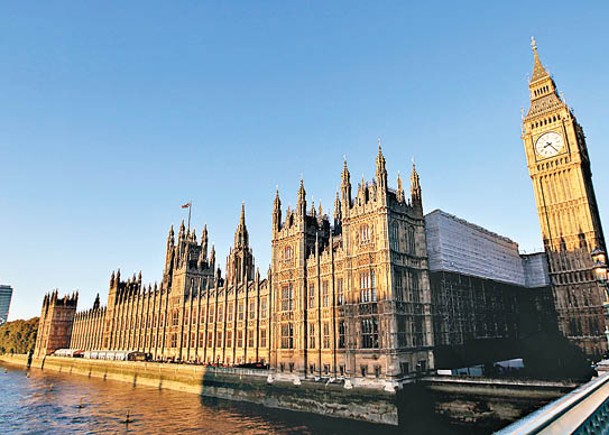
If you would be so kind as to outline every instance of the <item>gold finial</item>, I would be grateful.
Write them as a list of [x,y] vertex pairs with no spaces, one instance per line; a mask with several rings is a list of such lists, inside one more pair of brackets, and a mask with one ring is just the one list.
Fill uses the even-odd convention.
[[377,142],[379,150],[381,147],[381,138],[379,137],[377,137]]
[[534,52],[536,52],[537,51],[537,47],[536,42],[534,36],[531,36],[531,46]]

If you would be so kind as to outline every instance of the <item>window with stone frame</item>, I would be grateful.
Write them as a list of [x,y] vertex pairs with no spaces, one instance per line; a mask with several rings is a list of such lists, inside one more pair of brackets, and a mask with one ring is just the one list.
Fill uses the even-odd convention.
[[179,324],[179,311],[176,309],[175,309],[172,314],[172,325],[174,326],[178,326]]
[[210,330],[207,334],[207,342],[208,340],[207,347],[210,348],[211,348],[213,344],[213,332],[211,331]]
[[200,323],[203,324],[205,323],[206,313],[205,307],[203,307],[201,308],[200,317]]
[[309,308],[315,308],[315,286],[314,284],[310,284],[309,287]]
[[223,332],[220,330],[221,331],[217,331],[216,347],[222,347]]
[[311,322],[312,323],[309,323],[308,345],[309,348],[313,349],[316,347],[315,332],[315,323]]
[[345,348],[345,321],[343,320],[339,320],[338,327],[338,347],[341,348]]
[[368,270],[359,273],[360,289],[360,303],[365,303],[374,302],[377,300],[376,283],[376,275],[374,270]]
[[177,335],[176,333],[172,333],[171,336],[171,346],[172,348],[176,348],[177,346]]
[[361,320],[361,347],[365,349],[378,348],[379,346],[378,325],[378,321],[376,317],[366,317]]
[[205,346],[205,334],[204,332],[200,332],[199,335],[199,347],[201,347],[201,348]]
[[226,335],[226,346],[227,348],[231,348],[233,345],[232,341],[233,335],[232,330],[227,330]]
[[370,242],[371,238],[370,231],[370,226],[365,223],[360,226],[359,230],[360,240],[360,244],[366,244]]
[[390,237],[391,245],[391,249],[395,251],[399,251],[399,223],[394,221],[391,225],[391,239]]
[[212,304],[209,308],[208,313],[208,323],[213,323],[214,321],[214,307]]
[[227,321],[229,322],[233,322],[234,318],[234,304],[233,302],[229,302],[228,304],[227,313]]
[[224,320],[224,307],[222,303],[221,302],[218,306],[218,310],[217,319],[218,322],[223,322]]
[[413,226],[411,224],[408,228],[408,252],[411,254],[415,254],[416,252],[415,234],[415,230]]
[[322,280],[322,306],[327,308],[330,304],[329,303],[329,285],[328,280],[324,280],[323,282]]
[[237,331],[237,347],[239,348],[243,347],[243,329],[242,331],[241,329]]
[[244,301],[239,301],[238,304],[238,310],[237,317],[239,321],[244,320]]
[[259,314],[260,319],[266,319],[267,317],[267,309],[268,311],[267,298],[265,297],[261,297],[260,300],[260,316]]
[[287,246],[284,248],[283,255],[285,261],[289,261],[292,260],[293,256],[293,250],[291,246]]
[[248,347],[253,348],[255,345],[255,336],[254,329],[250,328],[248,331]]
[[294,306],[294,302],[293,285],[291,282],[290,284],[282,286],[281,295],[281,311],[293,311]]
[[265,328],[261,328],[260,331],[260,345],[259,347],[263,348],[267,347],[267,331]]
[[293,325],[290,323],[285,323],[281,325],[281,347],[285,349],[291,349],[294,347],[293,338]]
[[249,303],[249,319],[255,319],[256,317],[256,302],[255,300],[251,300]]
[[323,348],[328,349],[330,348],[330,326],[329,322],[324,322],[323,325],[323,331],[322,329],[323,335]]
[[338,305],[342,305],[345,303],[344,294],[343,282],[343,278],[337,278],[336,284],[337,304]]

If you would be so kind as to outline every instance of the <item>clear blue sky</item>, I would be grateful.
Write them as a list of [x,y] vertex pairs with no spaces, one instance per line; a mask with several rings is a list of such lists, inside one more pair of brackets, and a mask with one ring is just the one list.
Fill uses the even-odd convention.
[[393,186],[398,171],[408,174],[413,155],[420,171],[426,212],[439,208],[509,237],[528,250],[541,247],[539,226],[520,133],[520,107],[528,107],[527,75],[533,68],[529,37],[535,35],[543,63],[547,65],[587,133],[602,221],[609,217],[609,174],[603,169],[608,161],[609,41],[609,5],[606,1],[568,2],[556,1],[490,2],[304,2],[151,2],[3,2],[0,14],[0,281],[15,287],[10,319],[38,316],[44,292],[57,288],[62,292],[81,291],[80,309],[89,308],[97,291],[105,301],[110,272],[119,267],[125,275],[142,270],[145,282],[161,279],[167,230],[186,216],[180,204],[193,200],[193,223],[198,233],[206,222],[222,266],[237,224],[241,201],[245,201],[251,242],[261,271],[266,271],[270,257],[270,225],[275,186],[279,185],[284,205],[294,204],[300,176],[304,175],[308,196],[330,208],[340,177],[343,155],[347,155],[353,180],[373,177],[377,137],[381,137]]

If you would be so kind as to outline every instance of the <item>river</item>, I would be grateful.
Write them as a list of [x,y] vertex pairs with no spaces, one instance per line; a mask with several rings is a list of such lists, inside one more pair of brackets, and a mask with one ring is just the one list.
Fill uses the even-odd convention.
[[259,434],[380,434],[386,435],[401,434],[448,434],[471,433],[471,429],[450,427],[437,421],[413,421],[406,427],[389,427],[300,413],[270,409],[255,405],[203,398],[197,395],[140,386],[134,387],[126,383],[32,369],[29,373],[20,368],[8,365],[0,365],[0,434],[185,434],[189,433],[254,435]]

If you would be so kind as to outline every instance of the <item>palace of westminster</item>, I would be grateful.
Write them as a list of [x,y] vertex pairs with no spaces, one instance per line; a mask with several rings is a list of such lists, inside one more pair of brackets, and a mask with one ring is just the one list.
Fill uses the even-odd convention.
[[91,310],[76,312],[78,295],[59,297],[57,290],[44,297],[34,357],[42,357],[60,348],[149,352],[152,359],[229,365],[262,362],[278,373],[292,373],[301,377],[331,377],[401,379],[432,368],[457,367],[493,358],[512,357],[525,347],[529,337],[558,338],[590,358],[597,358],[608,350],[604,312],[605,288],[594,279],[592,254],[604,253],[605,245],[591,178],[590,164],[584,133],[570,108],[559,96],[554,81],[542,64],[533,41],[534,65],[530,83],[530,109],[523,119],[522,134],[540,220],[545,252],[521,255],[515,242],[439,210],[424,215],[419,176],[413,164],[408,195],[398,175],[396,188],[390,187],[383,154],[379,143],[374,180],[353,186],[346,161],[342,169],[340,191],[336,196],[332,216],[308,206],[304,182],[300,182],[295,209],[284,210],[277,191],[272,212],[272,259],[266,278],[259,275],[250,246],[244,205],[222,276],[213,247],[209,250],[207,227],[197,237],[194,230],[181,225],[177,231],[169,230],[162,283],[143,285],[141,274],[125,280],[119,271],[111,275],[107,305],[103,307],[98,296]]

